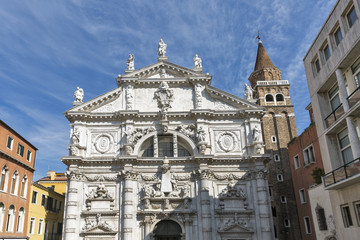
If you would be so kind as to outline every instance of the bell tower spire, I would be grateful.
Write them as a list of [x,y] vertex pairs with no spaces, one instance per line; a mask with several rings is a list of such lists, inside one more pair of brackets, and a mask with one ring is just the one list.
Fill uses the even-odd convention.
[[259,33],[257,37],[258,41],[258,45],[257,54],[254,70],[251,74],[249,78],[250,83],[253,88],[257,85],[257,81],[266,81],[277,80],[281,80],[281,72],[272,62],[269,56],[264,47],[260,38],[260,37]]

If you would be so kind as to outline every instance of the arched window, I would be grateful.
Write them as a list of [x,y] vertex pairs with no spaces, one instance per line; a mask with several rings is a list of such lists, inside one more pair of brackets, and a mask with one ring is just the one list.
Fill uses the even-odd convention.
[[285,101],[284,100],[284,96],[281,94],[277,94],[276,97],[276,101],[279,102]]
[[182,234],[182,230],[180,226],[177,222],[170,220],[163,220],[158,223],[155,225],[153,233],[156,239],[180,239]]
[[5,207],[4,203],[0,202],[0,232],[2,232],[3,228],[4,219],[5,211]]
[[19,210],[17,225],[17,230],[15,231],[19,232],[23,232],[24,228],[24,222],[25,212],[23,207],[22,206]]
[[274,98],[273,95],[269,94],[267,94],[265,98],[266,102],[274,102]]
[[187,157],[192,155],[192,151],[190,146],[185,140],[180,137],[176,135],[154,135],[146,140],[141,146],[139,152],[139,156],[144,157]]
[[21,197],[25,197],[26,199],[27,190],[28,180],[26,175],[25,175],[22,180],[21,182],[20,195]]
[[10,205],[8,212],[6,224],[6,232],[13,232],[14,228],[15,214],[15,209],[14,205]]
[[1,190],[6,192],[7,190],[8,185],[9,171],[7,166],[6,165],[2,168],[1,172],[0,185],[0,190]]
[[18,185],[18,181],[19,175],[17,169],[13,174],[12,176],[11,183],[10,193],[13,194],[17,195]]

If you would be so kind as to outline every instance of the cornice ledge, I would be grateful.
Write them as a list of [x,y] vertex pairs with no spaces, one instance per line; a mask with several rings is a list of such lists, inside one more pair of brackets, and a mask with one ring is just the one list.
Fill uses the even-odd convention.
[[79,156],[64,156],[61,158],[62,162],[68,166],[73,165],[71,164],[75,164],[77,165],[83,163],[83,157]]

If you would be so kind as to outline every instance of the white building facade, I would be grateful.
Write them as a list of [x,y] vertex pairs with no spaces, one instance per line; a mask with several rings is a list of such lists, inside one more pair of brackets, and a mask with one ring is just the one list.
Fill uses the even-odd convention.
[[162,40],[159,44],[158,62],[138,70],[134,69],[134,56],[130,55],[125,75],[116,78],[118,88],[82,104],[83,90],[79,88],[75,94],[74,107],[65,113],[71,124],[71,142],[69,146],[69,156],[63,157],[62,161],[68,166],[68,185],[63,239],[87,239],[88,240],[101,239],[147,240],[154,239],[219,239],[273,239],[273,228],[264,161],[269,157],[264,154],[260,120],[265,112],[263,108],[250,101],[244,100],[215,88],[210,85],[212,76],[202,73],[202,61],[197,55],[194,59],[195,69],[188,69],[171,63],[165,55],[166,46]]

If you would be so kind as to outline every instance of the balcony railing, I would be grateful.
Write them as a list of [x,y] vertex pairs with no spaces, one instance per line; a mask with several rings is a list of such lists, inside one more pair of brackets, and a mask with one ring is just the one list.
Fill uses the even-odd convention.
[[334,122],[344,114],[344,109],[341,103],[336,109],[325,118],[326,127],[327,127],[331,126]]
[[350,108],[356,104],[356,103],[360,101],[360,85],[358,88],[347,97],[348,105],[349,103],[349,108]]
[[339,182],[343,181],[347,179],[360,173],[360,158],[358,158],[346,164],[326,174],[322,177],[323,179],[324,186],[327,187]]

